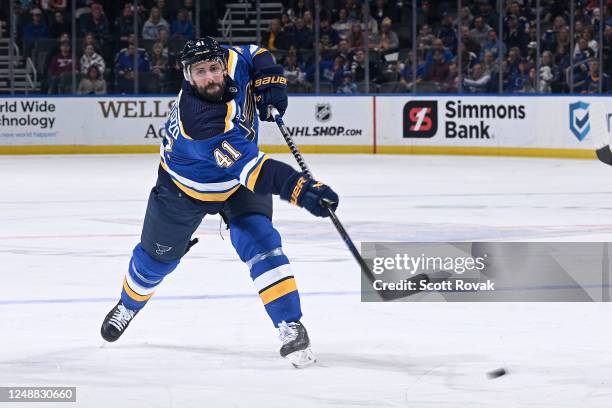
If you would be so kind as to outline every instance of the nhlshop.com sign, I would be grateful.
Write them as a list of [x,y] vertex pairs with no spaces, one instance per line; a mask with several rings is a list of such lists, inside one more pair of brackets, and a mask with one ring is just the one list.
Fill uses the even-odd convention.
[[[284,121],[290,134],[298,145],[361,145],[368,146],[373,144],[373,106],[372,97],[290,97],[287,111],[284,116]],[[283,140],[275,124],[264,123],[260,127],[260,143],[271,145],[281,144]]]

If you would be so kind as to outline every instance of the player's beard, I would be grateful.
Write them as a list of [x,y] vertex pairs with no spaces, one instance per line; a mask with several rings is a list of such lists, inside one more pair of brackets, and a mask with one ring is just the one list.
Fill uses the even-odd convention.
[[225,89],[226,79],[225,81],[225,77],[220,83],[211,83],[205,86],[196,86],[196,89],[200,97],[208,101],[213,102],[218,102],[222,99]]

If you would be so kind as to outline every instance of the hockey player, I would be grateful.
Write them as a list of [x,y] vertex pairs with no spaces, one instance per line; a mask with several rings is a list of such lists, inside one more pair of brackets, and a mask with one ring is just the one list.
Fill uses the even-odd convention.
[[605,164],[612,165],[612,147],[610,137],[610,126],[609,122],[612,117],[609,117],[605,107],[602,102],[594,102],[589,105],[588,119],[588,123],[596,145],[596,154],[598,159]]
[[115,341],[121,336],[137,313],[143,308],[165,276],[172,272],[193,243],[190,239],[206,214],[220,213],[229,226],[231,241],[239,257],[249,268],[251,277],[272,322],[278,329],[282,345],[279,353],[298,368],[315,362],[306,329],[300,321],[302,315],[297,287],[281,245],[281,237],[272,224],[272,193],[321,217],[329,217],[328,204],[335,210],[339,198],[331,188],[294,170],[291,166],[270,158],[258,150],[258,120],[273,121],[268,111],[274,106],[282,115],[288,106],[283,68],[275,63],[268,50],[253,45],[232,47],[222,46],[210,36],[186,42],[180,58],[185,79],[165,124],[165,137],[160,148],[161,158],[156,185],[150,193],[140,242],[135,248],[124,280],[120,300],[105,318],[101,328],[102,337],[109,342]]

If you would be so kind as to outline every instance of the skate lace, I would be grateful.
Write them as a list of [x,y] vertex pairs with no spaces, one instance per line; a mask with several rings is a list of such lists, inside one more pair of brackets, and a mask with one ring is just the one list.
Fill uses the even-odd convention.
[[117,329],[122,331],[127,325],[133,317],[135,313],[134,311],[129,309],[122,305],[119,305],[117,309],[114,313],[112,317],[110,318],[109,323],[116,327]]
[[281,341],[284,345],[296,339],[298,334],[296,327],[296,323],[290,323],[288,324],[284,321],[279,324],[279,336]]

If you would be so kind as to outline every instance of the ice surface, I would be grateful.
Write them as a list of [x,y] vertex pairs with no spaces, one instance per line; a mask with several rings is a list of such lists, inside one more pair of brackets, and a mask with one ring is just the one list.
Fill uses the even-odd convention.
[[[42,404],[46,407],[359,407],[609,407],[612,403],[611,306],[599,303],[497,304],[417,303],[360,303],[359,271],[329,220],[315,219],[303,210],[275,201],[275,220],[301,289],[304,317],[319,363],[307,370],[296,370],[278,356],[279,343],[244,266],[235,256],[227,231],[220,231],[218,216],[207,218],[197,233],[201,241],[167,279],[118,343],[104,345],[98,331],[103,317],[115,303],[133,246],[138,242],[148,192],[156,177],[157,155],[114,155],[106,156],[0,156],[3,187],[0,196],[0,386],[51,385],[78,387],[76,404]],[[434,156],[306,155],[314,175],[336,188],[342,198],[338,214],[355,240],[392,241],[513,240],[610,241],[612,237],[612,170],[596,161]],[[490,381],[485,373],[504,366],[509,374]],[[292,163],[289,155],[278,155],[282,160]]]

